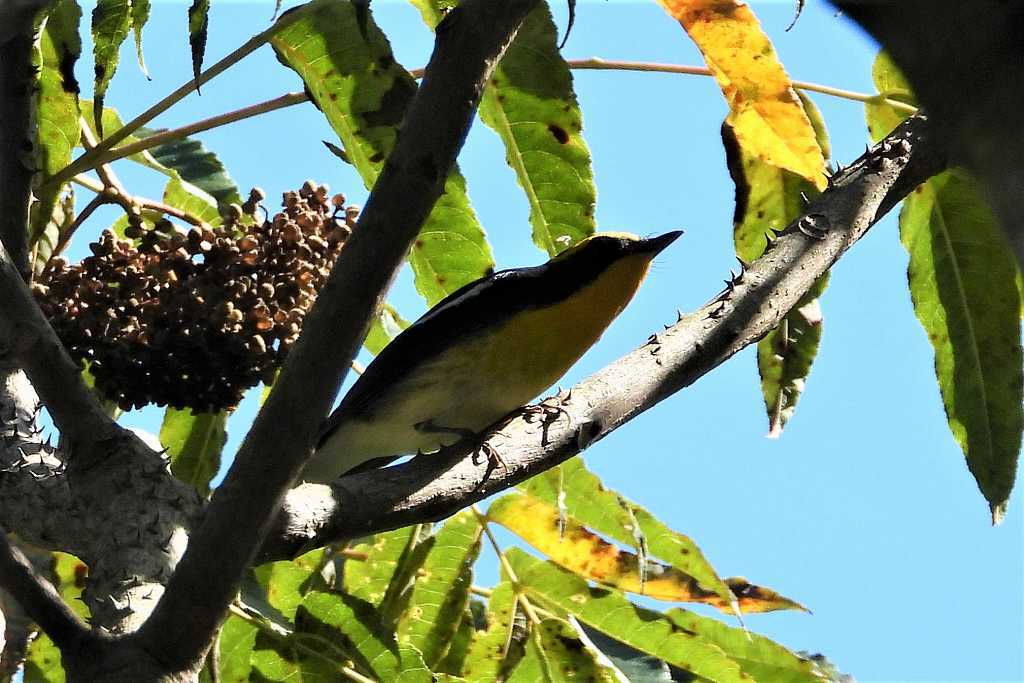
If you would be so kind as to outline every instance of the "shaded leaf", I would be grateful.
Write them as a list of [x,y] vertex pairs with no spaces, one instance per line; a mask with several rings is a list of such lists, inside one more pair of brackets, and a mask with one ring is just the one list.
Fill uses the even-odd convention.
[[[194,0],[188,11],[188,23],[189,41],[191,52],[192,67],[194,79],[198,79],[202,69],[202,63],[204,58],[207,40],[208,26],[208,14],[212,0]],[[197,93],[199,88],[197,83]]]
[[398,638],[400,643],[410,645],[420,651],[427,666],[433,668],[443,657],[456,633],[462,615],[467,609],[472,578],[472,566],[480,552],[482,528],[472,510],[463,510],[444,523],[434,536],[434,544],[424,561],[417,577],[408,603],[398,623]]
[[617,591],[589,586],[585,580],[551,563],[536,559],[516,548],[510,548],[506,555],[522,585],[531,598],[545,606],[549,604],[568,611],[581,621],[636,649],[661,659],[673,666],[712,681],[751,681],[741,671],[740,666],[717,647],[694,632],[679,627],[663,615],[634,605]]
[[721,88],[730,108],[728,121],[735,130],[741,145],[766,163],[789,170],[806,179],[820,189],[825,187],[825,164],[822,151],[815,139],[814,130],[771,43],[749,6],[738,0],[658,0],[668,13],[679,21],[700,50]]
[[190,409],[180,410],[168,407],[165,412],[159,435],[160,443],[168,449],[172,474],[178,479],[193,486],[201,496],[206,497],[210,492],[210,482],[219,470],[222,450],[227,440],[227,412],[193,414]]
[[[197,139],[187,137],[182,139],[168,142],[151,148],[149,152],[156,162],[177,172],[181,178],[214,197],[218,206],[224,206],[233,203],[241,204],[243,200],[237,186],[216,154],[209,150]],[[158,132],[142,129],[143,137]]]
[[[417,86],[407,71],[394,60],[389,44],[370,16],[366,28],[366,38],[360,33],[355,10],[350,3],[327,0],[313,0],[308,11],[277,33],[271,41],[280,60],[299,74],[315,102],[339,137],[347,157],[370,189],[375,182],[385,159],[394,145],[398,127]],[[454,170],[446,182],[444,191],[427,220],[409,255],[417,289],[431,305],[460,287],[490,272],[493,267],[493,259],[483,232],[466,196],[464,178]]]
[[[76,557],[62,552],[53,552],[52,579],[59,595],[80,618],[87,619],[90,613],[81,598],[88,573],[86,565]],[[64,683],[66,676],[62,666],[60,650],[45,633],[41,632],[30,644],[26,654],[23,679],[25,683]]]
[[[76,217],[75,210],[75,192],[69,185],[67,192],[53,205],[50,219],[41,230],[32,248],[32,271],[38,275],[45,267],[60,242],[61,238],[69,233]],[[39,203],[32,206],[34,216],[43,208]]]
[[[386,598],[391,603],[402,603],[400,595],[407,599],[415,576],[432,545],[428,525],[415,525],[373,535],[369,541],[355,545],[352,550],[366,555],[367,560],[359,562],[351,561],[346,563],[344,575],[344,591],[381,608]],[[385,618],[385,622],[390,622],[390,618]]]
[[607,659],[600,656],[569,622],[558,619],[548,618],[533,626],[527,643],[525,655],[508,678],[509,683],[531,683],[536,682],[567,683],[577,681],[592,681],[608,683],[616,683],[622,679],[620,674]]
[[[733,236],[737,255],[743,262],[751,262],[763,254],[769,239],[804,213],[805,199],[812,199],[820,193],[812,183],[792,172],[767,163],[741,145],[732,126],[726,121],[721,129],[730,173],[737,189]],[[762,391],[769,422],[768,437],[778,437],[793,414],[818,350],[822,333],[822,317],[819,299],[829,279],[825,274],[804,296],[779,325],[758,342],[757,355]],[[819,112],[810,100],[800,95],[822,151],[829,149],[828,135]]]
[[[556,563],[580,576],[623,591],[641,594],[654,599],[681,602],[699,602],[709,604],[727,612],[733,611],[733,601],[724,600],[714,592],[702,589],[694,578],[675,568],[649,561],[645,562],[642,568],[635,554],[622,551],[571,519],[566,519],[560,529],[557,507],[523,494],[509,494],[495,501],[488,510],[488,518],[504,526],[521,537]],[[741,612],[764,612],[785,609],[804,609],[799,604],[785,598],[770,590],[743,582],[735,583],[745,591],[734,590]]]
[[475,634],[464,663],[463,674],[467,680],[488,683],[498,681],[503,672],[512,638],[513,621],[516,610],[517,599],[511,583],[503,581],[494,587],[488,600],[485,614],[486,628]]
[[341,654],[330,643],[321,641],[312,646],[307,645],[298,639],[276,637],[265,631],[258,631],[251,660],[252,667],[250,680],[258,683],[269,682],[281,683],[299,681],[306,683],[336,683],[340,680],[344,680],[339,670]]
[[105,94],[118,65],[120,48],[127,36],[132,24],[132,0],[97,0],[92,16],[92,28],[95,78],[93,108],[93,118],[99,137],[103,137],[102,113]]
[[528,200],[534,243],[552,256],[593,233],[596,195],[589,149],[582,137],[582,116],[574,93],[571,73],[556,45],[556,29],[547,4],[541,3],[527,17],[485,88],[479,111],[482,120],[498,133],[505,147],[506,158]]
[[[37,125],[34,163],[41,178],[52,176],[71,162],[73,148],[79,144],[80,134],[78,94],[79,86],[74,75],[74,68],[81,51],[79,27],[82,12],[75,0],[59,0],[48,13],[39,41],[39,47],[34,60],[39,69],[35,97],[36,117]],[[29,229],[30,249],[40,240],[53,220],[54,211],[58,209],[62,186],[36,185]],[[52,231],[48,239],[50,249],[57,243]],[[42,265],[37,258],[36,266]]]
[[934,177],[905,198],[899,221],[901,239],[910,256],[908,279],[914,309],[935,351],[935,369],[949,425],[965,455],[969,468],[989,505],[994,524],[1002,519],[1014,480],[1024,426],[1024,360],[1021,349],[1021,300],[1015,281],[1017,271],[1013,257],[976,182],[964,170],[954,169]]
[[667,663],[615,640],[595,629],[583,627],[591,641],[625,676],[630,683],[670,683],[673,679]]
[[[458,627],[452,639],[448,650],[444,657],[433,669],[437,672],[449,673],[457,676],[461,672],[467,656],[469,648],[476,633],[473,614],[468,608],[459,621]],[[474,601],[470,601],[471,606]]]
[[519,489],[558,508],[563,515],[596,532],[635,549],[642,560],[646,561],[648,556],[656,557],[695,579],[701,587],[716,594],[726,602],[735,599],[726,583],[718,575],[691,538],[672,530],[646,510],[604,487],[597,476],[587,469],[581,457],[576,457],[519,485]]

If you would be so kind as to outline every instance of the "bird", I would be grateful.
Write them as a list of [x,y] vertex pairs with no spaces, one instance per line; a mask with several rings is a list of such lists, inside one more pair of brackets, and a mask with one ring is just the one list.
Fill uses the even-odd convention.
[[397,336],[370,363],[322,426],[311,458],[305,466],[302,480],[326,484],[342,475],[381,467],[403,455],[433,452],[480,433],[537,397],[555,383],[598,339],[636,293],[654,258],[683,233],[675,230],[649,239],[622,232],[600,232],[589,236],[540,265],[498,271],[470,283],[450,294]]

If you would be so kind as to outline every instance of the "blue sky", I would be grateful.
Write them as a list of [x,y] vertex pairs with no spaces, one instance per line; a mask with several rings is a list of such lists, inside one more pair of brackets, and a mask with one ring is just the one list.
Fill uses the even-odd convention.
[[[614,488],[693,538],[723,575],[742,575],[807,604],[815,614],[749,615],[746,625],[795,649],[821,652],[861,681],[995,681],[1024,680],[1024,540],[1020,495],[1015,495],[1002,526],[990,528],[987,508],[946,425],[933,373],[931,349],[913,314],[905,282],[906,260],[892,215],[877,225],[836,267],[824,299],[824,343],[795,416],[780,439],[769,441],[752,348],[588,450],[587,464]],[[598,188],[598,227],[649,234],[683,227],[687,235],[663,254],[632,305],[562,383],[571,384],[642,343],[651,332],[714,295],[734,262],[731,243],[732,191],[718,132],[727,108],[710,78],[658,74],[575,72]],[[300,105],[202,135],[243,190],[256,184],[268,191],[269,203],[311,177],[361,204],[366,195],[360,180],[321,145],[335,136],[315,107]],[[827,4],[812,0],[791,32],[782,32],[794,13],[794,2],[752,2],[792,78],[868,92],[874,45]],[[700,57],[680,27],[652,2],[581,2],[565,56],[700,64]],[[527,208],[495,135],[478,121],[459,160],[475,207],[489,235],[499,267],[529,266],[545,259],[530,241]],[[189,77],[185,2],[155,2],[145,38],[151,82],[140,75],[128,42],[107,99],[127,120]],[[175,126],[303,88],[265,47],[154,122],[161,127]],[[267,26],[273,3],[221,2],[211,9],[207,65]],[[399,61],[410,68],[425,64],[432,37],[409,4],[375,0],[375,17],[389,35]],[[814,95],[829,127],[835,160],[846,164],[863,151],[867,136],[861,105]],[[115,167],[131,192],[154,197],[161,195],[161,178],[122,162]],[[409,319],[425,310],[404,273],[388,299]],[[238,444],[253,409],[250,401],[232,418],[229,454]],[[150,409],[127,415],[124,423],[157,432],[160,410]],[[91,89],[91,44],[77,68],[86,93]],[[486,560],[476,581],[485,585],[495,579],[494,562]],[[96,214],[95,228],[117,217],[113,210]],[[558,5],[555,16],[564,28],[565,7]]]

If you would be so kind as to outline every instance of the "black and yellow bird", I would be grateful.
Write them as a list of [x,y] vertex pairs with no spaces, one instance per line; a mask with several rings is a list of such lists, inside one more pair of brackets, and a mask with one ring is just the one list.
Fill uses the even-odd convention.
[[601,233],[591,236],[539,266],[500,271],[469,284],[451,294],[390,342],[366,369],[327,420],[303,476],[306,481],[327,482],[347,472],[382,465],[400,455],[433,451],[486,429],[554,384],[595,342],[636,293],[654,257],[682,233],[672,232],[646,240],[627,233]]

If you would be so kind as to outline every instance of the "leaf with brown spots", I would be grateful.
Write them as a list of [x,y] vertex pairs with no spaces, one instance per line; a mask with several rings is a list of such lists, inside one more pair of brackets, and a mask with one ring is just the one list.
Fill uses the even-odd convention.
[[680,23],[699,48],[721,88],[730,108],[728,120],[743,147],[766,163],[788,170],[808,180],[821,190],[826,186],[824,155],[816,140],[814,129],[771,43],[749,6],[738,0],[658,0],[668,13]]
[[552,563],[537,559],[516,548],[506,550],[506,556],[521,585],[531,599],[543,607],[566,611],[574,615],[580,622],[596,629],[629,646],[658,658],[677,668],[711,681],[752,683],[753,679],[742,672],[740,665],[718,647],[690,629],[678,626],[662,614],[633,604],[617,591],[588,585],[586,580]]
[[[701,588],[695,579],[673,567],[650,561],[641,564],[637,555],[621,550],[569,518],[560,525],[557,508],[537,499],[521,494],[509,494],[495,501],[488,510],[488,517],[518,535],[557,564],[585,578],[622,591],[640,594],[653,599],[677,602],[696,602],[708,604],[728,613],[732,612],[732,604],[715,593]],[[788,609],[806,610],[800,605],[766,588],[753,585],[742,579],[727,579],[742,612],[763,612]]]
[[409,600],[398,622],[397,633],[399,644],[411,646],[420,652],[428,668],[436,665],[444,655],[457,632],[461,617],[467,608],[472,580],[472,567],[480,551],[482,529],[474,513],[468,509],[447,520],[434,536],[434,543],[419,572]]
[[624,545],[634,548],[640,561],[646,561],[648,556],[655,557],[695,579],[700,588],[715,594],[727,604],[735,599],[726,582],[722,580],[694,542],[686,536],[672,530],[645,509],[603,486],[598,477],[587,469],[582,457],[576,457],[519,485],[518,489],[556,508],[566,523],[571,520]]
[[466,657],[462,673],[465,680],[483,683],[492,683],[504,679],[507,665],[514,664],[514,660],[510,662],[509,655],[513,640],[512,636],[513,622],[517,605],[517,599],[510,581],[504,580],[493,588],[488,600],[485,614],[486,624],[485,630],[476,632]]
[[617,683],[623,679],[622,674],[581,635],[576,625],[560,619],[546,618],[538,624],[532,625],[524,656],[507,679],[510,683],[573,683],[580,681],[603,683]]
[[500,62],[485,90],[480,107],[480,118],[499,135],[505,147],[507,163],[514,171],[528,201],[534,244],[553,256],[594,232],[596,191],[589,148],[582,136],[582,115],[575,95],[571,73],[558,49],[556,31],[548,6],[542,2],[527,18]]
[[[394,59],[389,42],[369,15],[364,32],[359,31],[357,12],[350,3],[327,0],[313,0],[310,7],[301,17],[279,31],[270,41],[281,61],[299,74],[314,101],[338,136],[349,161],[361,176],[367,188],[373,187],[388,154],[394,146],[399,124],[417,88],[415,79]],[[449,176],[443,192],[423,227],[418,240],[408,257],[414,273],[417,289],[431,306],[462,286],[487,274],[494,264],[489,245],[466,193],[465,181],[456,168]]]

